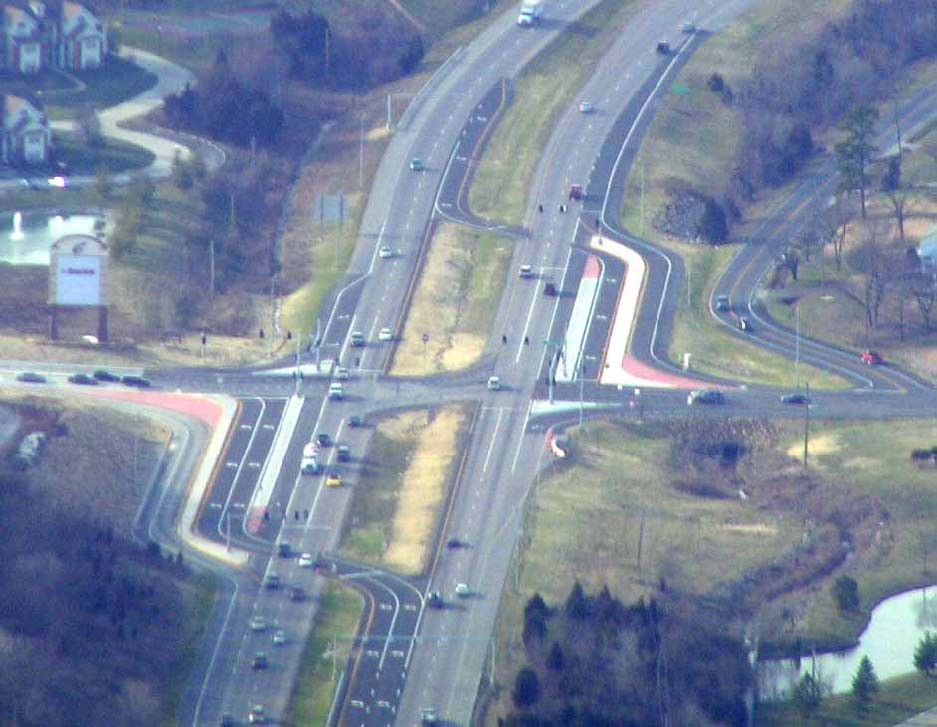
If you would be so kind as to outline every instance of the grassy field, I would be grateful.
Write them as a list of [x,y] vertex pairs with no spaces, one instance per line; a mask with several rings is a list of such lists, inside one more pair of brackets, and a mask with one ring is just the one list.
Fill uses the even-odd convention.
[[99,145],[91,147],[74,134],[66,132],[55,131],[53,141],[57,160],[68,165],[69,175],[94,175],[102,170],[111,174],[140,169],[148,166],[155,160],[155,155],[142,147],[115,139],[104,138]]
[[[693,353],[694,367],[703,372],[730,376],[750,383],[789,386],[795,382],[792,362],[726,333],[709,315],[707,303],[713,286],[735,250],[731,247],[716,250],[691,244],[658,231],[653,222],[670,199],[670,188],[684,186],[700,190],[718,200],[726,195],[741,136],[741,121],[733,107],[706,87],[712,73],[721,73],[727,86],[736,91],[749,79],[758,52],[770,39],[766,32],[793,23],[809,29],[824,21],[831,11],[830,3],[808,8],[792,0],[763,4],[734,21],[696,51],[674,81],[671,92],[664,97],[648,131],[632,169],[620,212],[623,224],[633,232],[682,255],[691,279],[691,306],[687,308],[684,295],[676,318],[670,354],[673,361],[680,362],[683,352]],[[843,388],[846,381],[805,367],[800,371],[816,388]],[[743,237],[764,214],[771,204],[758,203],[744,213],[751,224],[738,226],[734,234]],[[836,0],[831,6],[842,7],[842,0]]]
[[[680,245],[680,253],[691,275],[690,306],[685,296],[681,296],[670,345],[670,360],[679,362],[688,351],[691,355],[691,365],[694,370],[742,382],[772,385],[782,387],[793,387],[797,380],[794,363],[788,359],[774,354],[756,345],[722,330],[709,313],[708,302],[713,287],[736,252],[734,248],[691,245]],[[801,385],[807,380],[815,389],[843,389],[849,387],[849,383],[835,374],[801,363],[799,377]]]
[[[312,633],[306,644],[300,668],[300,672],[290,709],[291,715],[284,723],[299,727],[316,727],[325,724],[335,696],[339,676],[345,667],[363,608],[361,596],[350,588],[328,583],[324,588]],[[333,657],[327,654],[332,648],[334,638],[337,651]],[[335,680],[332,679],[333,659],[337,667]]]
[[[547,602],[562,602],[577,578],[588,592],[607,584],[613,594],[628,600],[655,593],[663,577],[670,591],[700,595],[724,593],[727,585],[760,566],[779,563],[801,543],[805,516],[780,491],[770,499],[757,501],[759,491],[780,476],[798,477],[801,437],[794,422],[779,423],[768,448],[739,470],[758,505],[749,500],[696,496],[674,485],[680,474],[667,465],[671,445],[668,424],[650,422],[640,425],[598,420],[572,432],[572,459],[547,477],[534,489],[522,551],[517,589],[509,579],[500,621],[499,683],[510,684],[519,662],[522,615],[525,600],[539,591]],[[811,423],[810,464],[812,475],[850,502],[870,497],[887,511],[887,520],[870,536],[875,545],[858,549],[847,565],[826,578],[759,606],[764,641],[777,638],[779,643],[849,644],[862,632],[870,609],[885,596],[932,581],[936,552],[929,552],[929,572],[923,570],[921,542],[937,552],[931,533],[937,507],[933,465],[919,468],[910,461],[910,451],[937,441],[937,424],[929,420],[854,424],[819,422]],[[860,585],[860,614],[843,616],[834,607],[827,582],[843,571],[855,577]],[[795,615],[796,628],[788,631],[776,614],[785,611]]]
[[[445,223],[436,228],[407,317],[401,340],[396,349],[391,373],[397,375],[428,375],[465,368],[478,361],[484,351],[505,281],[505,269],[511,255],[511,241],[492,233],[484,233]],[[427,344],[422,343],[422,334],[430,336]]]
[[377,564],[407,574],[418,574],[425,568],[457,457],[469,414],[464,407],[452,406],[435,411],[409,411],[383,420],[379,423],[366,460],[362,485],[356,488],[350,515],[350,526],[344,537],[343,553],[353,559]]
[[565,112],[607,49],[616,38],[620,27],[630,10],[630,0],[604,0],[550,44],[528,65],[517,79],[513,100],[491,137],[477,170],[470,191],[470,206],[475,213],[485,218],[516,225],[523,223],[527,199],[536,166],[560,116]]
[[881,685],[881,690],[875,697],[866,713],[859,714],[850,695],[827,697],[816,715],[805,718],[791,702],[759,704],[757,723],[760,727],[821,727],[834,725],[838,727],[874,727],[895,725],[916,714],[931,708],[937,703],[937,692],[934,679],[914,673],[883,681]]
[[79,90],[66,89],[45,91],[42,98],[45,104],[47,113],[51,119],[72,119],[89,110],[97,110],[115,105],[148,89],[156,84],[156,76],[144,70],[135,64],[118,57],[110,56],[104,67],[75,74],[76,78],[85,86]]

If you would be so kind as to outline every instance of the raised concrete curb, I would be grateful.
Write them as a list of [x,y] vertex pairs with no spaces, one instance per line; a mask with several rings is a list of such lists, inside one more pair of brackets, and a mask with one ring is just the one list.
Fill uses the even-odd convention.
[[263,514],[267,509],[281,471],[286,452],[296,427],[304,401],[304,396],[292,396],[289,400],[284,410],[281,422],[259,480],[258,485],[253,494],[248,510],[246,525],[248,532],[255,534],[259,529],[263,521]]

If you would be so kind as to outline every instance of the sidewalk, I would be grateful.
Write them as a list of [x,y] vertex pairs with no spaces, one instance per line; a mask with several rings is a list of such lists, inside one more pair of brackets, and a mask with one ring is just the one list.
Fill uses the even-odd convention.
[[[151,178],[167,178],[170,174],[176,151],[186,160],[191,154],[190,148],[183,142],[207,147],[210,153],[203,155],[206,166],[211,173],[224,164],[226,155],[223,149],[210,141],[189,135],[166,131],[173,136],[179,137],[180,141],[151,133],[123,128],[122,124],[144,116],[160,106],[166,95],[181,92],[188,85],[195,86],[195,77],[190,71],[162,57],[141,49],[122,46],[119,55],[157,76],[157,83],[149,89],[128,100],[98,112],[102,135],[146,148],[157,157],[146,171]],[[93,177],[76,176],[68,178],[71,186],[82,186],[93,182]],[[73,130],[74,121],[52,121],[52,128],[59,130]],[[113,181],[119,184],[128,182],[132,175],[125,173],[113,176]]]

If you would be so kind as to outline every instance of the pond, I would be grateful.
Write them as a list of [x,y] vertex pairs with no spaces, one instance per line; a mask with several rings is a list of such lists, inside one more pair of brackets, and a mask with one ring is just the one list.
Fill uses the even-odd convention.
[[[836,693],[848,693],[860,660],[864,655],[869,657],[879,678],[885,679],[914,671],[913,656],[915,648],[927,630],[937,632],[937,585],[901,593],[880,603],[872,612],[869,624],[860,637],[858,646],[843,652],[816,654],[816,674]],[[758,664],[758,677],[760,693],[763,699],[777,699],[789,694],[792,686],[802,674],[812,671],[814,658],[808,656],[801,659],[768,660]]]
[[60,214],[21,212],[16,212],[12,215],[0,216],[0,263],[16,266],[43,266],[49,264],[49,249],[55,241],[66,235],[73,234],[85,234],[94,235],[97,230],[103,228],[104,218],[90,214]]

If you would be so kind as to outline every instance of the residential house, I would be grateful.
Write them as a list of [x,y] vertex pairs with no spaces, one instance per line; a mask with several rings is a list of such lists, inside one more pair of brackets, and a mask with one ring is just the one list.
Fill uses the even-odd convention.
[[57,46],[57,66],[65,70],[78,71],[97,68],[103,64],[107,53],[107,35],[102,22],[87,8],[79,3],[71,0],[64,0],[61,6],[58,29],[59,39]]
[[88,7],[72,0],[9,0],[3,4],[3,24],[0,40],[4,48],[2,55],[3,68],[19,73],[36,73],[43,67],[50,67],[71,71],[80,71],[100,67],[104,63],[107,52],[107,35],[103,24]]
[[937,226],[934,226],[929,232],[921,241],[918,247],[918,254],[923,272],[937,272]]
[[51,128],[47,117],[41,105],[21,97],[5,94],[2,98],[3,115],[2,139],[0,139],[0,155],[3,163],[11,165],[32,164],[42,164],[49,161],[51,146]]

